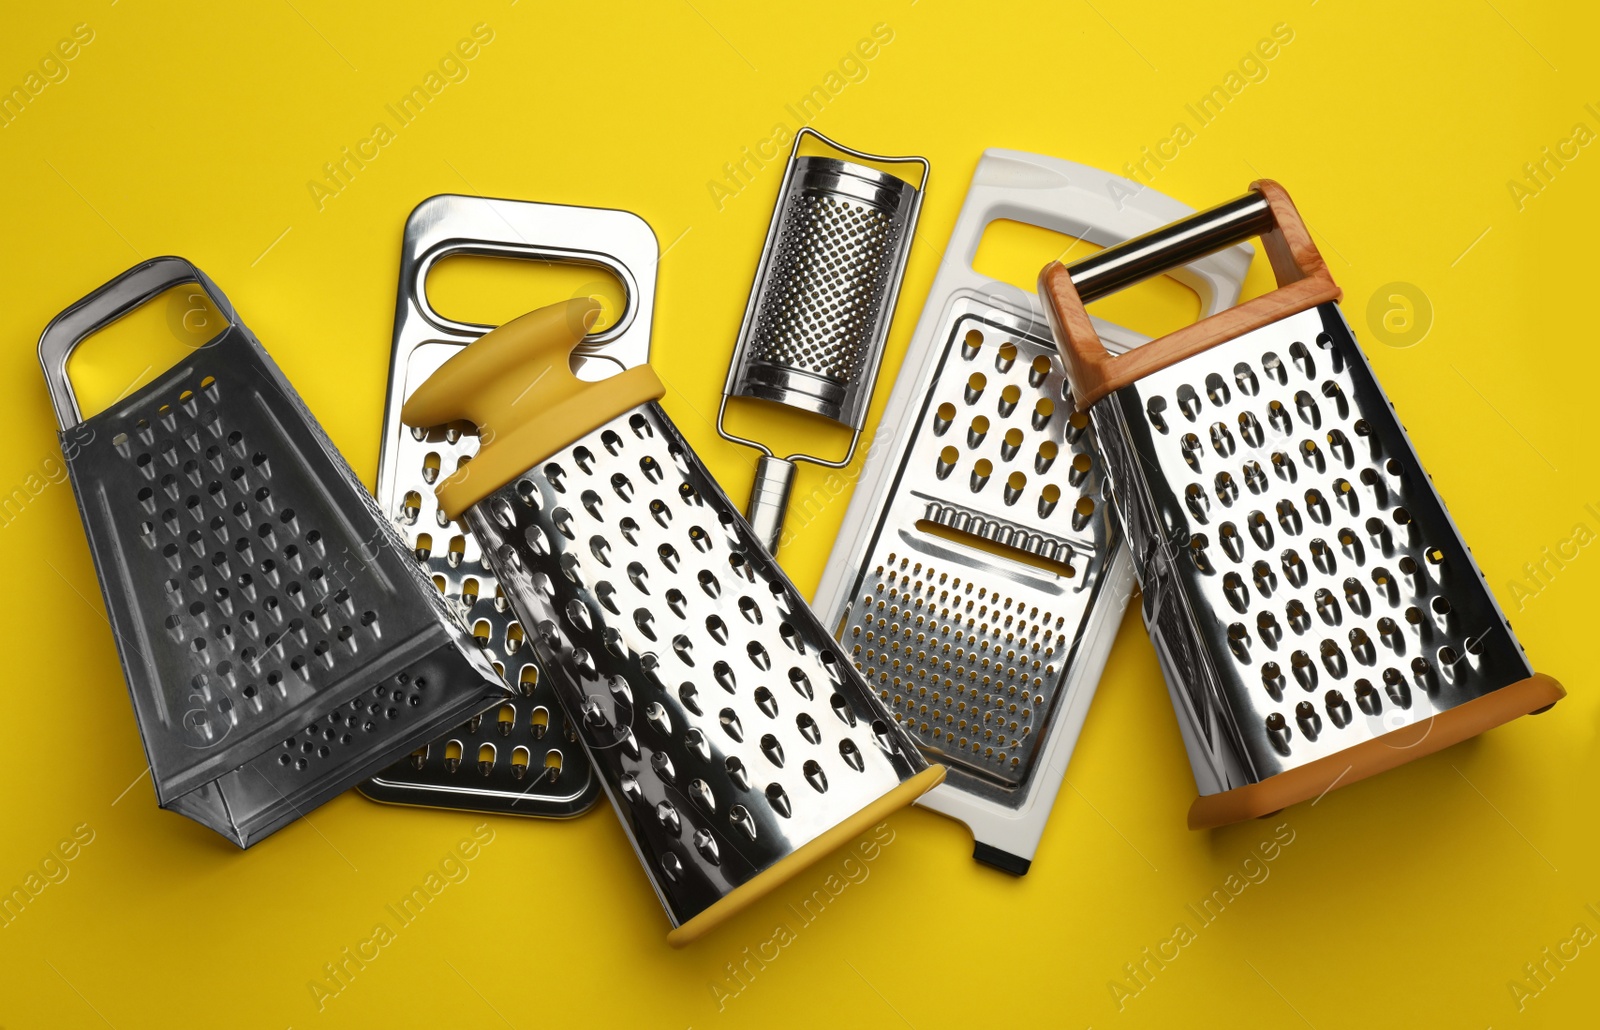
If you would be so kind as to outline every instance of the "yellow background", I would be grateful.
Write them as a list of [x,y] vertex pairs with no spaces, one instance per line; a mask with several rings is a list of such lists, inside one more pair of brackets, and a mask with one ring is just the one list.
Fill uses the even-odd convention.
[[[1599,933],[1594,664],[1600,549],[1588,547],[1531,596],[1512,598],[1523,566],[1600,521],[1592,248],[1600,148],[1585,147],[1521,211],[1507,184],[1582,123],[1600,132],[1594,5],[1344,3],[911,3],[770,5],[671,0],[658,6],[391,3],[360,10],[320,0],[185,5],[123,2],[13,4],[0,37],[0,87],[18,85],[77,23],[95,37],[0,135],[4,209],[0,385],[10,428],[0,455],[0,486],[9,494],[58,453],[33,346],[54,313],[142,258],[181,253],[215,277],[365,479],[375,473],[402,221],[424,196],[455,192],[632,209],[650,221],[663,247],[653,349],[671,413],[736,498],[747,490],[754,454],[719,441],[710,424],[782,166],[774,163],[718,211],[707,184],[760,140],[880,22],[894,35],[814,124],[859,149],[928,155],[935,169],[886,363],[897,368],[981,149],[1024,148],[1118,171],[1153,146],[1279,22],[1295,35],[1255,81],[1153,178],[1154,187],[1200,207],[1237,195],[1259,173],[1288,185],[1346,293],[1346,312],[1533,661],[1572,691],[1558,708],[1264,821],[1198,834],[1183,827],[1194,786],[1154,657],[1137,618],[1125,622],[1031,875],[1018,880],[973,864],[964,827],[920,810],[893,818],[894,840],[847,891],[720,1010],[710,987],[790,914],[786,905],[823,884],[819,867],[687,951],[668,951],[665,920],[610,811],[564,823],[490,819],[494,839],[437,900],[319,1013],[308,987],[482,821],[472,815],[392,809],[348,793],[244,854],[185,818],[157,811],[69,488],[52,484],[0,528],[6,664],[0,886],[19,884],[81,823],[95,838],[0,936],[0,1026],[29,1026],[900,1026],[1590,1026],[1600,999],[1600,948],[1586,947],[1519,1009],[1509,984],[1584,925]],[[319,211],[307,187],[480,21],[495,37],[425,111]],[[1378,343],[1366,313],[1375,291],[1393,281],[1415,285],[1434,307],[1428,335],[1410,348]],[[1294,841],[1215,923],[1202,929],[1185,907],[1221,884],[1282,822]],[[1184,921],[1197,938],[1120,1010],[1108,985]],[[844,503],[809,524],[782,556],[804,591],[814,588]],[[527,296],[484,296],[497,318],[550,298],[526,283]]]

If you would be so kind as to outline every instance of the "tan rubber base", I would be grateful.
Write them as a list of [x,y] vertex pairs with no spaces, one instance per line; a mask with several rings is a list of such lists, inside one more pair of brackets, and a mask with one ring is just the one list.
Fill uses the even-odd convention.
[[1260,781],[1215,794],[1198,797],[1188,812],[1189,829],[1207,829],[1267,815],[1307,799],[1317,798],[1334,788],[1366,778],[1440,750],[1526,714],[1546,708],[1565,696],[1565,689],[1551,677],[1539,673],[1419,722]]
[[839,824],[830,829],[736,887],[722,898],[668,934],[668,944],[675,948],[683,947],[750,906],[804,869],[874,826],[893,813],[907,806],[943,781],[947,770],[941,765],[932,765],[896,787]]

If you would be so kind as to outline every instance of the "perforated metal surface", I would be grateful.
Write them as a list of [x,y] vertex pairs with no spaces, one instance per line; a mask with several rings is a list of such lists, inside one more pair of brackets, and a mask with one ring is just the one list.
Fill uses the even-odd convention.
[[529,646],[525,634],[469,529],[443,516],[434,499],[434,486],[477,452],[478,438],[470,426],[417,431],[401,424],[400,409],[410,393],[459,350],[481,337],[490,327],[450,320],[431,307],[425,287],[430,269],[456,254],[543,261],[594,269],[622,285],[622,303],[605,328],[589,334],[572,359],[578,377],[589,382],[648,361],[658,247],[649,225],[625,211],[445,194],[424,199],[408,217],[402,242],[389,385],[374,494],[443,597],[462,617],[515,695],[497,709],[470,719],[362,785],[362,792],[379,801],[544,817],[565,817],[587,810],[600,800],[600,785]]
[[[385,481],[391,485],[391,520],[438,591],[463,620],[487,658],[517,695],[423,746],[361,787],[365,794],[380,800],[539,816],[569,816],[588,809],[600,798],[599,784],[526,639],[526,633],[476,539],[463,524],[449,519],[438,505],[432,486],[476,453],[479,438],[471,432],[438,428],[429,431],[406,429],[385,445],[383,461],[394,464]],[[413,367],[401,382],[420,382],[453,346],[435,345],[413,352]]]
[[780,233],[752,342],[752,360],[793,367],[845,384],[855,377],[863,361],[890,267],[897,235],[892,213],[853,199],[809,190],[798,193],[795,210],[783,212]]
[[680,925],[739,885],[926,768],[926,762],[900,733],[658,406],[650,403],[605,425],[468,510],[463,517],[488,552],[566,711],[578,715],[580,736],[673,922]]
[[[927,394],[879,529],[839,627],[839,638],[880,699],[924,751],[951,765],[953,781],[1006,798],[1026,781],[1100,583],[1109,549],[1104,523],[1095,502],[1100,480],[1086,436],[1087,416],[1072,416],[1055,347],[1024,324],[990,314],[955,314],[944,338],[944,355]],[[1010,558],[980,548],[987,542],[1026,552]],[[973,540],[935,536],[935,526],[957,531]]]
[[824,157],[797,158],[791,180],[774,215],[775,232],[753,288],[753,314],[736,351],[731,395],[758,397],[814,411],[849,425],[859,425],[884,341],[891,294],[902,270],[917,190],[910,183],[859,165]]
[[[64,450],[118,642],[159,799],[246,845],[500,695],[502,687],[387,532],[370,498],[254,339],[237,324],[135,395],[63,434]],[[162,258],[128,274],[135,280],[173,262],[176,274],[192,265]]]
[[1147,620],[1219,790],[1259,779],[1413,723],[1531,675],[1531,669],[1336,305],[1328,303],[1220,345],[1121,389],[1091,409],[1145,591]]

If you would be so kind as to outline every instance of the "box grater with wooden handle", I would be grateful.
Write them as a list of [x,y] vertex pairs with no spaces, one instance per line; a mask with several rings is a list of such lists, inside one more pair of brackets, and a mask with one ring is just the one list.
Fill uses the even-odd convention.
[[453,357],[411,395],[401,413],[409,426],[436,426],[464,419],[477,427],[481,445],[472,460],[438,485],[441,509],[466,525],[481,544],[609,795],[672,923],[671,944],[687,943],[939,782],[944,768],[929,765],[888,715],[658,404],[664,387],[647,364],[592,384],[571,372],[568,358],[599,311],[585,299],[546,307],[500,327]]
[[[59,423],[63,448],[160,804],[185,814],[246,847],[507,693],[504,687],[435,591],[307,408],[217,287],[187,260],[165,256],[136,266],[56,317],[41,336],[39,355]],[[187,284],[200,288],[228,323],[220,334],[140,389],[92,417],[83,418],[65,368],[80,341],[170,289]]]
[[421,202],[408,217],[403,238],[389,384],[375,494],[449,604],[458,611],[516,696],[430,742],[361,786],[363,794],[383,802],[560,818],[586,811],[600,799],[600,784],[526,640],[526,632],[476,539],[460,521],[446,517],[433,496],[433,485],[475,455],[479,437],[454,425],[415,430],[400,423],[403,402],[438,366],[492,328],[451,319],[430,305],[426,285],[430,272],[452,256],[469,255],[585,266],[621,285],[622,305],[606,327],[589,334],[578,348],[574,369],[581,379],[597,379],[648,360],[658,247],[648,223],[629,211],[441,194]]
[[[1342,314],[1338,289],[1288,196],[1278,184],[1263,179],[1243,197],[1094,256],[1070,270],[1053,263],[1041,272],[1039,286],[1079,404],[1088,411],[1144,596],[1143,613],[1167,681],[1200,792],[1188,824],[1198,829],[1263,815],[1428,754],[1521,715],[1542,710],[1565,695],[1557,681],[1533,671]],[[1222,246],[1260,235],[1279,288],[1119,356],[1105,350],[1082,304]]]
[[[1000,218],[1042,227],[1100,247],[1123,242],[1191,210],[1154,190],[1081,164],[1019,151],[992,149],[983,153],[815,596],[817,610],[891,712],[929,757],[948,764],[950,776],[918,803],[965,822],[974,831],[974,858],[1017,875],[1029,870],[1132,590],[1131,570],[1122,542],[1097,504],[1101,483],[1085,415],[1075,415],[1044,313],[1032,294],[978,272],[972,265],[989,224]],[[1176,272],[1210,314],[1234,305],[1251,255],[1243,246]],[[1145,337],[1100,321],[1101,335],[1122,351]]]

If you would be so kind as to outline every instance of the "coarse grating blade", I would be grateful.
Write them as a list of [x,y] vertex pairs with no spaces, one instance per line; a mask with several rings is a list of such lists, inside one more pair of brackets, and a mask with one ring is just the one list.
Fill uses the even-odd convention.
[[[1077,392],[1088,408],[1144,593],[1144,613],[1173,697],[1201,796],[1189,815],[1195,828],[1261,815],[1426,754],[1560,699],[1560,685],[1534,673],[1336,303],[1339,293],[1287,196],[1275,183],[1262,181],[1246,196],[1066,270],[1052,265],[1040,278]],[[1082,315],[1082,297],[1098,297],[1200,251],[1263,232],[1280,289],[1123,357],[1107,357]]]
[[[1102,482],[1084,415],[1076,414],[1042,309],[1032,297],[969,267],[985,228],[999,216],[1031,223],[1105,246],[1144,232],[1188,210],[1168,198],[1083,165],[1015,151],[989,150],[981,159],[946,253],[953,256],[941,266],[817,592],[817,609],[893,716],[926,754],[950,766],[947,782],[919,803],[960,819],[975,832],[975,858],[1017,874],[1028,870],[1132,587],[1120,539],[1097,506]],[[1233,304],[1249,257],[1237,251],[1181,274],[1211,311]],[[1143,340],[1126,329],[1095,323],[1121,349]]]
[[430,269],[452,255],[471,254],[587,265],[620,281],[626,299],[610,327],[589,336],[579,350],[578,375],[595,378],[648,360],[658,243],[648,225],[630,212],[444,194],[424,200],[408,218],[402,251],[391,375],[378,475],[378,500],[442,594],[468,624],[474,637],[517,696],[433,741],[362,785],[362,793],[378,801],[547,817],[573,816],[592,807],[600,798],[601,786],[527,641],[525,631],[472,532],[446,516],[436,502],[433,487],[477,453],[477,433],[457,426],[411,429],[400,424],[399,411],[408,395],[445,361],[491,328],[448,320],[429,305],[425,285]]
[[581,739],[675,928],[668,940],[683,944],[937,782],[939,775],[904,737],[660,407],[661,385],[648,365],[629,369],[601,383],[581,384],[563,368],[583,304],[573,302],[536,311],[484,337],[412,394],[404,413],[408,423],[431,425],[467,418],[489,439],[470,466],[439,486],[440,504],[459,515],[482,545]]
[[[160,801],[247,846],[506,693],[491,669],[427,583],[314,418],[217,288],[186,260],[167,256],[140,264],[57,317],[41,337],[40,355],[62,430],[62,444]],[[230,323],[223,332],[145,387],[91,418],[82,419],[66,375],[66,359],[82,339],[175,285],[197,283]]]

